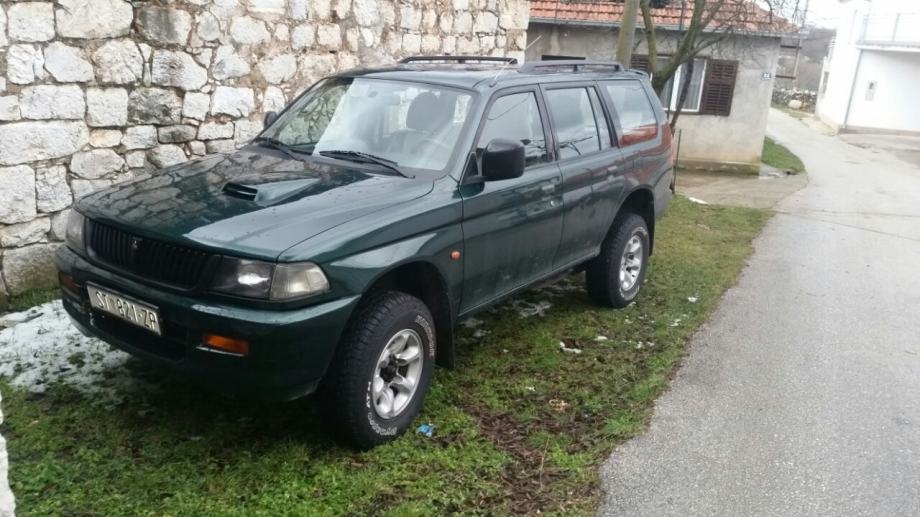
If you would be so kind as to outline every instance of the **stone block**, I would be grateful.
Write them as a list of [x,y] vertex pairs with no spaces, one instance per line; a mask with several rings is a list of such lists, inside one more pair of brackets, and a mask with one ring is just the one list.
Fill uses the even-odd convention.
[[157,50],[153,53],[151,69],[151,82],[156,85],[177,87],[186,90],[197,90],[207,83],[208,78],[206,69],[198,64],[192,56],[184,52],[179,51]]
[[114,129],[94,129],[90,131],[89,142],[91,146],[98,148],[108,148],[118,146],[121,142],[123,134],[120,130]]
[[42,53],[39,47],[29,44],[15,44],[9,46],[6,54],[7,76],[10,83],[17,84],[29,84],[35,81],[36,77],[40,77],[44,65],[44,61]]
[[24,42],[42,42],[51,40],[55,36],[53,4],[49,2],[16,2],[9,5],[7,9],[7,32],[10,40]]
[[55,13],[58,35],[69,38],[84,38],[91,39],[115,37],[128,34],[133,20],[133,9],[130,3],[123,0],[57,0],[58,8]]
[[148,125],[142,126],[135,126],[127,128],[122,143],[126,150],[145,149],[151,148],[157,145],[158,139],[156,126]]
[[3,275],[9,295],[17,296],[35,289],[54,287],[57,283],[57,276],[54,264],[54,256],[59,244],[46,243],[48,244],[34,244],[27,246],[5,250],[3,254]]
[[237,43],[246,45],[251,44],[256,44],[269,41],[270,35],[265,25],[262,21],[246,16],[240,16],[233,19],[230,26],[230,34],[232,39]]
[[222,80],[244,76],[250,73],[250,66],[235,50],[231,45],[223,45],[216,50],[212,72],[213,77],[218,80]]
[[189,125],[173,125],[158,128],[159,143],[177,143],[186,142],[194,139],[196,134],[196,127]]
[[154,165],[159,168],[163,168],[187,161],[186,155],[183,149],[176,145],[168,144],[158,146],[147,153],[147,159]]
[[234,134],[234,123],[224,123],[210,122],[203,124],[198,128],[197,140],[211,140],[232,138]]
[[91,81],[94,76],[92,64],[85,59],[80,48],[69,46],[60,42],[53,42],[44,49],[44,66],[54,79],[60,82],[84,82]]
[[29,166],[22,165],[13,167],[0,167],[0,190],[3,194],[4,202],[0,203],[0,223],[7,224],[12,224],[29,221],[36,217],[35,171]]
[[160,88],[138,88],[131,92],[128,103],[128,120],[133,123],[144,124],[161,124],[165,125],[179,123],[181,119],[182,101],[174,91]]
[[143,57],[137,45],[132,40],[113,40],[105,43],[92,54],[92,59],[96,67],[96,75],[99,81],[104,83],[127,84],[141,80],[143,72]]
[[136,23],[139,31],[146,39],[159,44],[186,44],[191,27],[191,16],[188,12],[178,9],[155,7],[144,7],[138,10]]
[[120,170],[124,166],[124,161],[122,157],[111,149],[95,149],[90,151],[77,153],[72,156],[70,164],[70,171],[84,179],[99,179],[107,175]]
[[211,110],[212,114],[218,115],[225,114],[234,117],[247,117],[254,107],[253,91],[249,88],[243,88],[224,86],[217,86],[212,97]]
[[84,121],[49,121],[43,122],[24,121],[0,125],[0,165],[9,165],[56,158],[71,155],[88,143],[88,129]]
[[64,209],[71,205],[73,200],[71,191],[67,181],[67,171],[65,167],[61,165],[57,165],[36,169],[35,176],[36,206],[38,211],[46,213],[55,212]]
[[7,96],[0,97],[0,121],[12,121],[19,120],[21,116],[20,112],[18,96],[14,95],[9,95]]
[[283,54],[262,60],[257,66],[259,71],[267,82],[271,84],[279,84],[289,80],[297,73],[297,62],[295,56],[288,54]]
[[128,115],[128,92],[122,88],[89,88],[86,93],[87,99],[87,114],[86,119],[88,124],[93,127],[122,126],[127,125]]
[[50,230],[50,217],[40,217],[31,221],[0,227],[0,246],[7,248],[19,247],[45,241],[47,240],[47,234]]
[[22,117],[28,119],[84,119],[86,108],[82,89],[76,85],[38,85],[24,88],[21,93],[19,102]]
[[204,93],[190,92],[185,94],[183,101],[182,114],[185,117],[204,121],[210,108],[210,100],[211,96]]

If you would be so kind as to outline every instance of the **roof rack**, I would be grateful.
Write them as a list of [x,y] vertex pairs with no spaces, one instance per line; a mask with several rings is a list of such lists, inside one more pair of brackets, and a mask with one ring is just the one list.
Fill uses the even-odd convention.
[[496,62],[514,65],[518,63],[516,58],[492,56],[484,56],[462,55],[453,56],[449,55],[432,55],[430,56],[412,56],[401,59],[398,63],[406,64],[420,62],[445,61],[451,61],[463,64],[469,62]]
[[[525,62],[518,70],[519,73],[539,73],[541,69],[549,69],[570,68],[572,72],[582,72],[586,68],[596,69],[603,68],[609,68],[615,71],[622,71],[626,69],[619,63],[612,61],[565,60],[545,60],[543,61],[533,61]],[[553,70],[548,73],[555,72],[559,70]]]

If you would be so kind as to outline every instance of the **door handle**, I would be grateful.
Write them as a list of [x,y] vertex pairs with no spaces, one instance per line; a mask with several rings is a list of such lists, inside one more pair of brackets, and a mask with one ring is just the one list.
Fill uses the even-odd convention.
[[541,191],[545,194],[551,194],[555,191],[556,187],[557,186],[553,183],[549,183],[551,184],[545,184],[541,186]]
[[619,170],[619,166],[617,165],[610,165],[612,166],[608,166],[606,170],[609,173],[615,173]]

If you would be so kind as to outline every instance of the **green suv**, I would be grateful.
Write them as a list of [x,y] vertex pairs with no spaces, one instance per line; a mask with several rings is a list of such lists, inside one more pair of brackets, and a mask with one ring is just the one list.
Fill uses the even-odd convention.
[[403,434],[419,410],[436,364],[451,368],[455,353],[453,330],[456,321],[559,273],[584,268],[590,298],[603,305],[621,308],[637,298],[652,250],[656,220],[663,214],[674,190],[674,154],[667,120],[645,74],[610,63],[567,61],[516,62],[498,57],[412,57],[390,67],[348,71],[320,80],[279,114],[267,113],[263,133],[241,150],[177,165],[80,199],[67,224],[67,241],[56,257],[65,308],[78,328],[132,354],[186,374],[216,390],[272,399],[292,399],[319,390],[345,436],[362,449]]

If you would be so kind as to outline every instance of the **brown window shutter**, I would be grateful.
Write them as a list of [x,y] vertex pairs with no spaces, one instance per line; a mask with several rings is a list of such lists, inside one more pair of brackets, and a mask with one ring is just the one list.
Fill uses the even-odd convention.
[[631,63],[630,68],[638,70],[649,73],[649,60],[648,56],[640,55],[633,55],[631,58]]
[[723,116],[730,116],[737,71],[738,61],[708,59],[699,113],[703,114]]

